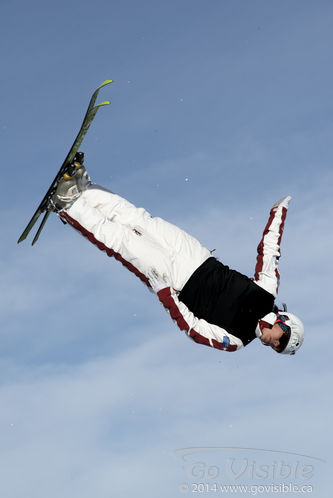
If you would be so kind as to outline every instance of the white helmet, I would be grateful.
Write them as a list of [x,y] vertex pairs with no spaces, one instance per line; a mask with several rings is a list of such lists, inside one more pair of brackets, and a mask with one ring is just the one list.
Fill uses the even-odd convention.
[[273,325],[277,324],[280,326],[284,333],[280,339],[280,346],[276,349],[279,353],[293,355],[301,346],[303,342],[304,338],[304,326],[300,319],[291,313],[285,311],[276,313],[276,319]]

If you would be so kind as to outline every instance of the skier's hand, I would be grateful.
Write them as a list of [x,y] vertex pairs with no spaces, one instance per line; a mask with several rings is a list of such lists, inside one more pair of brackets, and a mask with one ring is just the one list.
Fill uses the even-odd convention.
[[276,209],[281,206],[282,207],[284,207],[288,209],[289,203],[291,199],[291,196],[287,196],[287,197],[281,199],[276,202],[272,207],[272,209]]
[[148,273],[148,277],[149,283],[152,289],[156,294],[161,290],[167,287],[170,287],[170,280],[164,273],[162,277],[156,270],[152,268]]

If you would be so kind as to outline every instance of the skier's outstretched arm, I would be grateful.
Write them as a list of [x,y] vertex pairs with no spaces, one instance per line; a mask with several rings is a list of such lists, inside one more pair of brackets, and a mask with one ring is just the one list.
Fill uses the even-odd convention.
[[276,298],[278,291],[280,276],[278,268],[278,264],[281,253],[280,252],[280,247],[287,211],[291,197],[289,196],[276,202],[270,212],[270,216],[257,249],[257,258],[254,281],[260,286],[270,293]]
[[189,310],[185,304],[178,299],[177,292],[170,286],[165,274],[162,279],[156,272],[152,271],[148,276],[150,285],[162,304],[168,311],[171,317],[176,323],[180,329],[185,331],[190,338],[196,342],[202,344],[222,350],[232,352],[243,347],[242,341],[217,325],[211,324],[204,320],[198,318]]

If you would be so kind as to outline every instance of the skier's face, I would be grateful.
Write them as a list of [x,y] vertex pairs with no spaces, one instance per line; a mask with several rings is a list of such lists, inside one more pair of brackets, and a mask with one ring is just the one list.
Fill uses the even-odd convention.
[[264,328],[262,331],[262,335],[260,338],[261,342],[266,346],[269,346],[276,350],[280,347],[278,346],[280,345],[279,341],[283,333],[283,332],[279,325],[277,324],[270,328]]

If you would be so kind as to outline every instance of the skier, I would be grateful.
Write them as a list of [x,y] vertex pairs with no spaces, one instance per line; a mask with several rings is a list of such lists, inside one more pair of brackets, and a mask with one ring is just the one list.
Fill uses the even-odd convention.
[[108,255],[114,257],[135,274],[156,293],[160,301],[180,328],[195,342],[226,351],[235,351],[247,345],[255,338],[259,338],[264,345],[271,346],[277,353],[294,355],[303,342],[304,328],[301,320],[291,313],[279,311],[273,302],[277,296],[279,281],[278,263],[280,255],[280,244],[290,197],[286,197],[275,203],[270,212],[270,216],[258,248],[255,278],[251,279],[221,263],[200,242],[177,227],[159,218],[153,218],[144,208],[137,208],[125,199],[92,183],[83,165],[83,153],[76,153],[72,176],[64,174],[51,200],[52,208],[64,222],[72,226]]

